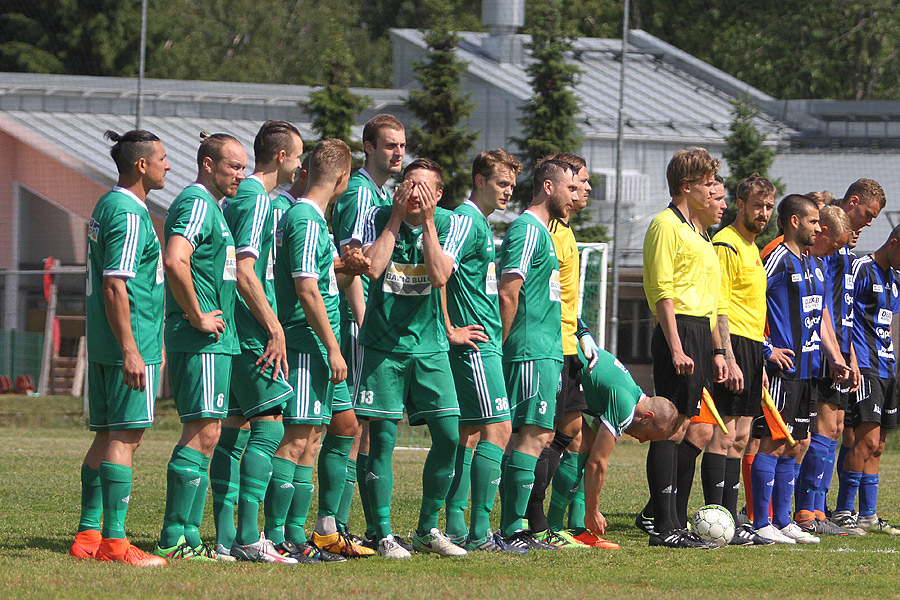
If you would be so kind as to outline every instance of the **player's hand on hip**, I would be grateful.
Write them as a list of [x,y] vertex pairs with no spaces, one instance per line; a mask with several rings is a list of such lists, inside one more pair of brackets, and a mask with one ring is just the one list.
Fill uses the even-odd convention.
[[490,341],[484,330],[484,326],[477,324],[473,324],[467,326],[448,329],[447,334],[448,342],[452,345],[465,345],[475,350],[479,350],[478,342],[483,343]]
[[768,360],[778,366],[782,370],[789,370],[793,368],[793,361],[794,353],[792,350],[784,348],[773,348],[772,352]]
[[205,313],[201,313],[195,319],[191,319],[187,314],[183,314],[183,318],[189,321],[193,327],[203,332],[213,334],[217,342],[220,338],[220,335],[225,331],[226,325],[224,319],[220,316],[224,313],[220,310],[216,310]]

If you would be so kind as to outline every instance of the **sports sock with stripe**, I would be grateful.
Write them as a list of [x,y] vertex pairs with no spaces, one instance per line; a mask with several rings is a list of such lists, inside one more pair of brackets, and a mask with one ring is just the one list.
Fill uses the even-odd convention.
[[471,467],[471,506],[469,534],[473,540],[480,540],[486,537],[490,524],[490,516],[498,491],[501,474],[500,466],[503,455],[503,449],[492,443],[483,440],[478,442],[473,455]]
[[696,466],[696,458],[701,454],[701,449],[688,440],[683,440],[677,447],[676,490],[675,498],[676,508],[676,528],[683,529],[687,524],[687,508],[692,487]]
[[238,517],[236,543],[240,545],[249,545],[259,540],[258,519],[260,503],[265,497],[272,473],[272,463],[273,457],[281,442],[284,434],[284,427],[281,421],[260,419],[251,422],[250,437],[240,463],[240,485],[238,505]]
[[99,469],[93,469],[83,464],[81,467],[81,509],[79,523],[77,531],[94,530],[99,530],[101,518],[103,510],[101,486]]
[[777,457],[767,454],[759,453],[754,455],[751,470],[751,478],[753,490],[752,498],[754,519],[753,524],[754,529],[760,529],[770,524],[769,511],[769,505],[772,497],[776,473]]
[[810,444],[801,464],[798,477],[795,486],[795,512],[803,510],[814,512],[816,508],[816,499],[819,494],[826,467],[828,456],[831,451],[831,439],[814,432],[811,436]]
[[876,515],[878,489],[879,483],[879,474],[862,474],[859,486],[859,516],[864,517]]
[[326,433],[322,443],[318,458],[318,483],[319,487],[318,502],[318,516],[335,517],[339,510],[346,483],[349,453],[355,436],[342,436]]
[[828,493],[829,493],[835,469],[835,461],[838,444],[838,440],[829,440],[830,444],[825,458],[825,462],[821,484],[815,499],[815,510],[824,514]]
[[840,473],[839,484],[839,489],[835,511],[840,511],[853,512],[857,493],[860,486],[862,476],[862,472],[844,470]]
[[449,536],[458,538],[466,536],[468,532],[466,525],[464,511],[468,504],[471,481],[471,474],[473,458],[473,450],[463,445],[457,445],[454,469],[454,478],[448,493],[446,504],[446,532]]
[[439,514],[447,499],[453,478],[456,450],[459,441],[458,416],[431,417],[426,421],[431,436],[432,444],[425,461],[422,476],[422,498],[417,529],[419,534],[426,534],[433,528],[438,527]]
[[207,492],[209,487],[209,481],[208,470],[211,458],[204,455],[199,468],[199,479],[195,493],[184,529],[184,534],[186,542],[193,548],[199,547],[202,543],[199,531],[205,509]]
[[570,504],[578,486],[576,480],[578,471],[577,462],[578,453],[565,452],[551,484],[551,497],[547,515],[548,526],[554,530],[560,530],[565,528],[565,514]]
[[279,544],[285,542],[284,523],[295,491],[294,486],[294,478],[297,467],[296,462],[277,456],[272,458],[272,473],[266,493],[264,505],[265,525],[265,536],[275,544]]
[[309,465],[302,465],[298,464],[294,474],[294,490],[293,497],[288,510],[284,526],[284,537],[298,544],[306,542],[307,538],[304,527],[307,519],[313,495],[314,489],[312,482],[312,475],[313,467]]
[[114,538],[121,539],[126,537],[124,527],[132,486],[132,468],[124,465],[103,461],[100,465],[99,473],[103,504],[103,521],[102,534],[103,538]]
[[796,458],[783,456],[778,458],[776,463],[774,485],[772,493],[773,514],[772,521],[775,526],[780,529],[791,523],[791,504],[794,486]]
[[240,468],[240,459],[250,437],[250,431],[246,429],[223,427],[210,464],[209,474],[213,503],[213,514],[216,532],[216,543],[230,549],[234,542],[236,534],[234,508],[238,500]]
[[522,528],[522,521],[529,498],[531,489],[534,479],[534,469],[538,458],[516,450],[510,456],[503,474],[504,486],[501,509],[501,534],[506,537],[512,536],[515,532]]
[[725,476],[723,493],[722,498],[722,506],[726,508],[731,514],[733,519],[737,520],[737,500],[739,495],[741,474],[741,458],[726,458],[725,467]]
[[550,445],[542,450],[535,468],[535,478],[525,515],[529,525],[529,529],[534,532],[542,532],[548,528],[547,518],[544,513],[544,502],[546,495],[546,490],[559,466],[564,451],[572,441],[572,437],[556,431]]
[[703,453],[700,466],[701,482],[704,495],[704,500],[705,504],[710,504],[723,505],[723,499],[726,483],[726,454],[715,454],[707,451]]
[[349,516],[352,504],[352,500],[357,486],[357,461],[348,457],[344,485],[340,502],[337,513],[335,517],[339,530],[346,532],[348,530]]
[[186,524],[189,518],[195,495],[200,482],[200,468],[205,457],[199,450],[176,444],[167,467],[167,481],[166,504],[159,544],[160,548],[169,548],[175,545],[184,534]]
[[661,533],[676,529],[675,499],[676,485],[677,453],[678,447],[671,439],[657,442],[651,442],[647,453],[646,468],[650,497],[656,532]]

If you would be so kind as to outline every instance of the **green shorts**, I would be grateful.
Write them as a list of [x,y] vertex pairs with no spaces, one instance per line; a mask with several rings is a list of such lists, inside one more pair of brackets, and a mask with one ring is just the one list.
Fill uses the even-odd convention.
[[346,380],[335,385],[331,406],[331,410],[332,414],[343,412],[353,409],[352,395],[351,394]]
[[145,366],[145,391],[136,391],[126,386],[123,379],[122,366],[89,362],[88,370],[89,400],[89,427],[91,431],[104,431],[146,428],[151,425],[154,417],[154,406],[160,371],[158,364]]
[[460,412],[460,425],[478,425],[509,421],[510,417],[509,403],[503,373],[502,358],[500,354],[471,351],[462,352],[451,349],[449,356]]
[[415,355],[387,352],[362,345],[359,371],[354,394],[354,408],[358,417],[400,420],[405,407],[411,425],[422,425],[428,418],[442,416],[456,416],[460,414],[447,352],[422,355]]
[[512,426],[514,430],[524,425],[534,425],[553,431],[557,395],[560,389],[562,362],[552,359],[538,359],[529,361],[521,361],[504,363],[503,368],[512,411]]
[[261,354],[257,351],[244,349],[240,354],[233,357],[230,400],[227,416],[242,416],[248,419],[261,413],[282,407],[292,394],[291,386],[283,377],[273,380],[271,366],[264,374],[260,373],[260,367],[255,364]]
[[228,407],[226,399],[229,392],[233,356],[225,354],[168,352],[168,362],[175,403],[181,422],[185,422],[202,418],[214,418],[221,419],[225,417]]
[[347,381],[348,393],[353,390],[353,386],[359,366],[359,350],[358,337],[359,327],[355,321],[342,320],[340,325],[341,331],[341,336],[340,340],[342,353],[348,368],[348,374]]
[[283,421],[285,425],[322,425],[330,423],[335,386],[330,381],[330,371],[324,356],[319,351],[309,354],[288,350],[288,359],[290,374],[290,381],[294,390],[283,409]]

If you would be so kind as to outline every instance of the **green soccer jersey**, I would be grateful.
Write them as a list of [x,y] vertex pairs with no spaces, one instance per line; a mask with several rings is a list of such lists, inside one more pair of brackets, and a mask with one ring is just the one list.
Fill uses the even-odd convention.
[[634,381],[626,367],[611,354],[603,350],[599,350],[598,362],[588,376],[582,376],[582,384],[587,406],[587,412],[599,418],[605,427],[616,437],[621,436],[633,420],[636,405],[644,395],[642,390]]
[[294,352],[308,352],[317,345],[324,354],[324,346],[315,334],[299,301],[295,286],[295,278],[310,278],[318,280],[318,289],[324,301],[330,323],[338,340],[340,321],[338,287],[334,270],[334,258],[337,253],[326,223],[325,216],[317,205],[303,197],[285,213],[276,234],[277,257],[275,267],[275,285],[278,313],[285,332],[287,347]]
[[[482,325],[489,340],[478,344],[481,352],[501,353],[502,329],[499,308],[494,246],[492,230],[481,210],[471,200],[466,200],[453,213],[467,218],[469,226],[458,230],[460,234],[451,242],[458,246],[458,266],[447,285],[447,308],[451,323],[456,327],[477,324]],[[465,352],[472,351],[466,346],[455,346],[454,350]]]
[[102,288],[104,276],[125,279],[130,309],[131,330],[145,364],[159,364],[161,359],[163,299],[163,266],[160,245],[146,204],[131,192],[117,185],[113,190],[103,195],[96,204],[89,225],[87,255],[86,294],[86,328],[88,344],[88,357],[91,362],[114,365],[122,364],[121,348],[108,322]]
[[[336,244],[339,249],[353,241],[362,243],[362,235],[364,223],[363,218],[372,207],[392,206],[392,196],[385,187],[377,186],[365,169],[361,168],[350,177],[347,189],[335,202],[332,213],[332,226]],[[351,311],[342,292],[340,296],[342,318],[347,321],[353,320]],[[368,298],[369,278],[361,274],[360,279],[362,283],[365,297]]]
[[[258,178],[251,176],[242,181],[235,197],[227,202],[224,209],[225,219],[233,235],[237,255],[248,254],[256,258],[254,269],[270,305],[275,311],[274,272],[273,268],[274,252],[274,216],[271,200],[262,183]],[[268,343],[268,334],[254,316],[243,298],[238,294],[235,310],[235,321],[241,350],[262,351]]]
[[[391,353],[414,354],[430,354],[449,350],[440,299],[440,290],[432,288],[425,263],[423,229],[411,227],[404,221],[400,227],[391,258],[382,275],[370,285],[365,317],[359,335],[360,344]],[[459,218],[449,211],[437,207],[434,217],[438,238],[446,253],[457,259],[454,253],[458,248],[446,242],[455,238],[467,217]],[[391,208],[371,208],[364,227],[362,243],[364,247],[372,244],[382,232],[391,214]]]
[[531,211],[527,210],[509,226],[503,241],[500,264],[502,274],[516,274],[524,280],[519,292],[517,311],[502,350],[504,362],[544,359],[563,360],[561,333],[561,292],[559,276],[559,266],[550,232],[545,224]]
[[213,334],[199,331],[183,318],[184,311],[172,293],[167,279],[166,286],[166,307],[165,336],[167,348],[174,351],[193,353],[236,354],[240,351],[234,320],[236,289],[236,259],[234,242],[221,209],[209,192],[202,184],[194,183],[185,188],[170,205],[165,222],[164,233],[167,244],[173,235],[184,237],[194,248],[190,260],[190,272],[195,294],[203,313],[221,309],[226,328],[217,341]]

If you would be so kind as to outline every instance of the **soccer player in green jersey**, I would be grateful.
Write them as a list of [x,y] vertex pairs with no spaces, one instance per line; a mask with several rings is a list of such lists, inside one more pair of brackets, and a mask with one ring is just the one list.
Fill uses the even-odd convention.
[[[388,180],[401,174],[406,143],[404,126],[395,116],[387,114],[378,114],[365,124],[362,135],[365,164],[350,177],[347,189],[335,203],[332,215],[332,226],[336,244],[342,254],[361,251],[363,216],[371,206],[391,206],[391,193],[385,186]],[[348,288],[341,291],[341,341],[343,354],[348,366],[348,383],[351,393],[359,357],[358,332],[364,318],[369,282],[368,276],[363,275],[354,279]],[[368,444],[367,421],[363,421],[351,448],[343,499],[336,518],[341,529],[346,531],[353,492],[358,480],[359,493],[367,523],[366,536],[374,547],[377,542],[370,515],[365,477],[368,460]]]
[[180,193],[169,208],[165,224],[166,250],[165,257],[167,290],[165,331],[170,373],[176,405],[182,424],[182,434],[172,453],[167,472],[167,498],[163,526],[155,553],[168,558],[203,559],[217,558],[217,554],[202,543],[199,532],[209,481],[207,474],[209,459],[219,433],[219,422],[225,415],[232,359],[238,348],[234,319],[236,260],[234,242],[219,204],[220,200],[234,196],[243,177],[247,156],[239,140],[222,133],[203,137],[197,154],[198,178]]
[[[500,480],[500,463],[511,432],[508,397],[502,374],[502,334],[498,297],[493,232],[486,218],[496,210],[505,210],[522,167],[513,155],[502,149],[481,152],[472,165],[473,187],[471,196],[455,210],[455,214],[467,216],[472,224],[458,241],[460,261],[446,288],[446,328],[451,346],[449,356],[460,407],[460,440],[457,448],[454,478],[447,500],[447,535],[457,543],[466,542],[466,550],[522,552],[507,546],[500,535],[489,532],[489,519]],[[470,529],[466,530],[464,511],[468,503],[470,486],[472,499]]]
[[92,214],[88,235],[86,286],[86,328],[88,341],[90,428],[96,434],[81,467],[82,500],[79,527],[69,553],[75,557],[121,562],[139,566],[166,565],[165,559],[148,555],[129,543],[123,529],[132,487],[132,458],[152,420],[161,359],[163,291],[163,272],[160,245],[145,201],[149,191],[162,188],[169,166],[163,144],[154,134],[140,129],[121,135],[107,130],[105,137],[115,143],[110,152],[119,174],[116,186],[100,198]]
[[363,251],[372,262],[368,273],[371,280],[366,316],[360,331],[361,357],[353,402],[357,415],[369,420],[370,445],[367,474],[370,508],[378,542],[378,553],[388,558],[406,558],[410,555],[391,534],[390,503],[393,485],[392,455],[396,439],[397,425],[405,408],[413,425],[427,424],[433,442],[423,469],[423,495],[413,548],[446,556],[463,556],[467,552],[454,544],[438,529],[438,516],[452,482],[455,449],[459,438],[459,411],[447,352],[448,344],[441,307],[440,289],[446,284],[458,259],[455,241],[472,220],[436,207],[442,193],[442,168],[428,159],[417,159],[407,167],[391,208],[371,208],[364,222]]
[[[286,121],[265,121],[254,140],[255,167],[252,174],[241,183],[235,196],[224,207],[225,219],[235,238],[238,298],[235,307],[235,323],[241,350],[234,358],[228,412],[217,457],[237,456],[233,448],[239,440],[237,430],[246,420],[250,422],[250,434],[239,465],[238,523],[230,551],[235,558],[254,562],[296,563],[299,559],[279,553],[272,542],[259,533],[257,524],[259,505],[265,496],[272,470],[272,459],[286,431],[280,417],[292,389],[288,382],[288,370],[284,334],[275,311],[274,282],[274,211],[269,195],[277,185],[292,182],[300,162],[303,145],[298,129]],[[231,461],[217,460],[211,470],[213,479],[234,482]],[[217,544],[225,551],[231,529],[230,519],[218,518]]]
[[[335,516],[343,495],[349,451],[358,427],[346,383],[347,369],[339,344],[340,322],[338,280],[348,285],[354,274],[368,268],[369,262],[363,258],[357,271],[346,274],[347,266],[336,263],[337,253],[325,220],[325,211],[346,188],[350,170],[350,149],[342,140],[329,139],[319,142],[308,158],[308,183],[302,197],[296,200],[280,222],[276,237],[278,250],[275,281],[278,312],[284,327],[295,392],[284,414],[308,429],[303,456],[316,457],[323,425],[328,429],[319,457],[319,507],[312,547],[344,556],[371,556],[375,551],[351,541],[345,533],[338,531]],[[282,550],[294,554],[302,553],[302,546],[291,539],[290,530],[270,531],[284,526],[292,500],[279,486],[278,501],[267,509],[267,537],[282,535],[287,539],[279,545]],[[275,466],[285,481],[293,478],[290,467],[301,468],[288,460],[276,457]],[[303,528],[304,512],[291,527]],[[309,502],[307,498],[304,509],[308,512]]]
[[539,455],[553,434],[555,409],[563,358],[562,352],[559,265],[548,226],[551,219],[567,217],[578,198],[579,185],[572,166],[559,160],[546,160],[538,165],[533,176],[534,194],[530,207],[513,222],[506,234],[501,251],[499,299],[502,324],[504,374],[512,412],[512,427],[515,434],[506,448],[501,489],[501,532],[507,544],[524,549],[553,549],[557,547],[539,541],[521,527],[534,479],[534,470]]

